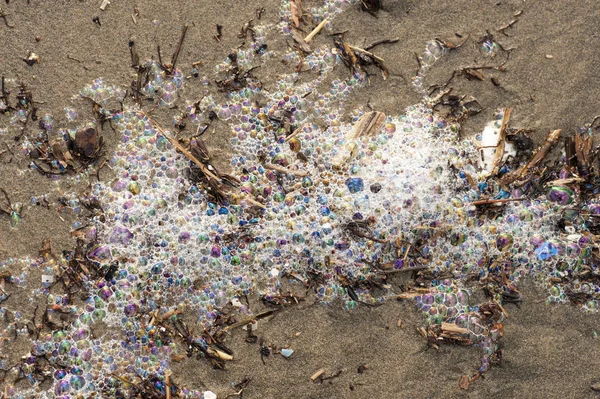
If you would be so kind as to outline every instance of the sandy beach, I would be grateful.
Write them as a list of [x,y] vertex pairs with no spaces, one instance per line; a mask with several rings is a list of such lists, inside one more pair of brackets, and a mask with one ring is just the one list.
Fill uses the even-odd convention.
[[[193,104],[211,96],[217,104],[230,102],[229,92],[217,83],[223,73],[219,66],[236,50],[252,48],[252,78],[261,83],[262,93],[277,93],[282,75],[300,71],[294,85],[312,84],[325,94],[332,82],[348,80],[353,74],[341,61],[317,82],[319,74],[299,69],[298,56],[286,56],[295,45],[291,36],[281,32],[282,3],[278,1],[146,1],[113,0],[101,11],[101,0],[70,1],[8,0],[0,5],[0,68],[13,102],[22,83],[31,93],[39,120],[21,123],[9,109],[0,115],[0,185],[13,204],[22,203],[19,224],[12,226],[9,215],[0,214],[0,271],[16,276],[27,274],[26,282],[1,286],[10,296],[0,302],[0,316],[0,366],[6,373],[0,381],[0,398],[33,397],[36,390],[15,366],[29,355],[36,333],[27,334],[28,323],[41,326],[36,336],[53,333],[41,318],[49,297],[40,281],[47,273],[43,267],[25,267],[14,259],[37,259],[46,241],[56,256],[75,250],[75,228],[98,222],[98,214],[78,206],[67,207],[65,200],[85,196],[96,183],[111,187],[127,161],[120,128],[112,129],[107,121],[102,130],[104,160],[122,155],[121,165],[101,167],[102,159],[81,173],[72,171],[62,176],[41,173],[30,166],[33,158],[25,143],[36,143],[43,129],[56,137],[62,129],[77,129],[81,121],[93,121],[99,126],[92,104],[77,98],[81,90],[101,76],[107,84],[130,90],[124,102],[113,101],[107,108],[133,104],[132,86],[137,77],[131,58],[131,42],[140,59],[158,61],[158,46],[164,63],[171,62],[184,26],[188,27],[176,64],[186,82],[174,102],[166,106],[142,99],[139,108],[152,114],[152,120],[189,142],[203,124],[188,118],[178,130],[172,122]],[[226,343],[235,356],[221,371],[205,357],[185,356],[185,343],[176,345],[182,358],[159,367],[170,370],[170,380],[180,388],[214,392],[217,398],[597,398],[600,394],[590,387],[600,385],[600,316],[574,305],[546,303],[550,284],[542,272],[517,282],[523,303],[503,305],[510,317],[503,319],[502,360],[463,390],[458,386],[462,375],[471,375],[479,366],[481,355],[479,346],[442,345],[433,348],[418,331],[426,321],[412,300],[392,300],[348,310],[343,295],[326,304],[314,289],[282,277],[284,288],[303,300],[280,306],[271,306],[258,295],[267,289],[259,284],[244,297],[251,315],[276,308],[276,314],[258,322],[255,342],[249,343],[246,329],[237,328],[228,333]],[[399,38],[395,43],[377,45],[371,51],[383,60],[390,73],[384,81],[378,68],[370,64],[368,84],[355,86],[347,96],[330,101],[340,123],[353,124],[358,109],[400,117],[408,107],[423,100],[411,84],[428,41],[436,39],[451,46],[448,54],[436,61],[424,78],[424,88],[447,84],[460,99],[476,99],[482,111],[461,120],[459,138],[466,140],[479,135],[500,107],[512,107],[511,127],[530,130],[536,148],[552,129],[562,129],[562,137],[571,135],[598,115],[600,4],[590,0],[580,2],[505,0],[440,1],[383,0],[383,8],[374,15],[363,11],[359,2],[328,2],[331,8],[343,8],[310,43],[311,49],[335,49],[334,33],[344,32],[344,41],[362,49],[377,40]],[[232,120],[214,116],[202,137],[218,172],[236,174],[241,169],[232,163]],[[60,396],[53,376],[58,366],[50,364],[48,377],[38,385],[36,396],[48,391],[47,397],[112,397],[98,388],[97,396],[73,390]],[[111,347],[121,340],[110,323],[120,324],[117,318],[92,324],[90,339]],[[265,29],[257,32],[268,43],[263,57],[252,46],[251,34],[239,34],[250,22]],[[307,13],[322,0],[302,0],[305,16],[300,29],[304,37],[318,24],[318,18]],[[93,289],[74,294],[69,309],[84,309],[89,298],[104,288],[93,284]],[[493,59],[481,54],[481,39],[491,34],[502,49]],[[412,285],[412,273],[397,273],[384,282],[397,290]],[[53,115],[53,131],[40,128],[43,115]],[[483,292],[475,290],[471,298],[476,303],[486,301]],[[49,289],[52,296],[65,294],[58,283]],[[80,110],[76,122],[70,118],[67,106]],[[315,119],[314,125],[327,130],[326,118]],[[289,359],[278,352],[283,348],[294,349]],[[310,378],[322,368],[324,374],[315,382]],[[478,73],[469,75],[466,69],[483,66]],[[32,54],[39,56],[39,62],[25,62]],[[194,331],[200,335],[205,327],[198,323]],[[180,169],[178,184],[187,184]],[[263,346],[271,348],[268,356],[260,353]],[[118,219],[119,210],[106,215]],[[117,261],[128,263],[125,254]],[[240,310],[236,320],[246,317]]]

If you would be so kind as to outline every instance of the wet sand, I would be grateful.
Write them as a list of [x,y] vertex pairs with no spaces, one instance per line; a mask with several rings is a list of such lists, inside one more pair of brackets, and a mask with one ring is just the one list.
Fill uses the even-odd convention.
[[[275,354],[261,361],[258,345],[244,342],[245,331],[235,330],[230,345],[237,357],[224,371],[212,369],[208,362],[189,359],[173,365],[173,379],[177,384],[216,392],[220,398],[237,391],[231,385],[251,377],[243,398],[510,398],[599,397],[589,386],[600,381],[600,341],[593,337],[600,328],[598,315],[584,314],[575,307],[545,305],[543,290],[530,285],[521,288],[525,298],[521,308],[508,307],[511,316],[505,324],[503,366],[493,368],[466,391],[458,389],[458,378],[479,366],[479,350],[471,347],[444,346],[438,351],[429,348],[416,330],[424,322],[411,303],[392,302],[380,307],[345,311],[341,303],[321,305],[309,294],[307,301],[284,310],[260,327],[256,333],[267,343],[295,350],[291,360]],[[387,82],[374,74],[370,86],[356,91],[346,105],[346,111],[368,105],[387,114],[401,114],[404,108],[420,99],[409,83],[418,66],[414,53],[421,54],[427,41],[435,37],[458,43],[470,34],[472,39],[437,63],[428,77],[426,85],[445,82],[454,71],[483,62],[475,42],[489,30],[505,48],[513,48],[505,71],[489,70],[484,81],[455,77],[452,85],[458,93],[476,98],[485,110],[464,122],[462,134],[469,136],[479,132],[499,106],[513,106],[512,126],[535,129],[538,141],[551,129],[562,128],[567,134],[597,116],[599,73],[598,33],[600,5],[591,0],[571,4],[557,0],[541,2],[507,1],[386,1],[377,19],[353,6],[333,22],[333,31],[347,30],[347,41],[363,45],[382,38],[400,37],[399,43],[378,46],[375,53],[385,59],[391,73]],[[55,115],[57,127],[66,123],[63,110],[80,88],[101,76],[113,83],[128,86],[133,77],[127,41],[134,38],[141,58],[155,57],[157,43],[166,59],[173,53],[184,23],[191,25],[177,64],[189,71],[192,62],[202,60],[202,73],[212,78],[215,65],[243,42],[236,34],[261,5],[266,8],[262,22],[277,23],[279,3],[275,1],[221,1],[203,4],[193,1],[179,1],[173,6],[157,0],[138,2],[115,0],[103,12],[98,8],[100,1],[72,2],[15,0],[2,5],[12,29],[0,23],[0,71],[6,76],[23,82],[31,89],[41,112]],[[24,217],[18,228],[11,228],[6,217],[0,215],[0,257],[36,256],[44,239],[49,238],[56,252],[73,247],[70,231],[74,216],[58,212],[60,192],[84,190],[89,182],[53,181],[26,167],[29,161],[17,153],[11,157],[4,153],[0,159],[0,186],[10,193],[13,202],[25,202]],[[292,71],[294,66],[270,61],[254,73],[268,89],[279,73]],[[226,125],[205,140],[222,164],[226,165],[228,141]],[[272,30],[268,48],[281,54],[289,43]],[[339,377],[315,385],[309,377],[322,367],[329,376],[341,370]],[[108,128],[103,132],[109,153],[120,139]],[[49,208],[29,204],[30,198],[48,192]],[[21,60],[32,50],[39,55],[41,62],[30,67]],[[31,309],[25,297],[13,296],[9,305]],[[11,134],[0,136],[0,145],[16,148]],[[201,90],[191,81],[184,96],[194,98]],[[315,46],[331,43],[331,37],[323,33],[315,38]],[[515,19],[519,20],[504,35],[496,30]],[[167,122],[173,110],[161,110],[156,118]],[[224,26],[221,42],[214,41],[217,23]],[[134,7],[140,9],[135,25],[131,17]],[[356,372],[361,363],[369,367],[363,374]],[[252,310],[259,312],[263,306],[254,300]],[[12,348],[15,354],[28,348],[24,345]],[[0,128],[8,125],[8,118],[1,117]],[[105,170],[101,178],[109,180],[111,171]],[[335,72],[342,76],[348,72],[339,67]],[[497,78],[499,86],[492,84],[490,76]],[[91,21],[97,15],[102,26]],[[396,326],[400,318],[405,328]]]

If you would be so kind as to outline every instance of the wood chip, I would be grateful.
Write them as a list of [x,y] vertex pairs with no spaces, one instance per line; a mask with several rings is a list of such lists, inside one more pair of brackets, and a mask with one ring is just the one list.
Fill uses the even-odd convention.
[[349,138],[355,139],[361,137],[374,137],[379,131],[382,127],[386,120],[386,116],[383,112],[373,111],[364,114],[358,121],[355,125],[352,132],[351,136]]
[[233,360],[233,356],[230,355],[224,352],[217,349],[209,348],[207,348],[206,353],[217,357],[221,359],[226,361],[230,361]]
[[468,329],[460,327],[453,323],[442,322],[442,330],[460,334],[466,334],[470,331]]
[[299,49],[304,52],[307,53],[311,53],[312,51],[311,47],[310,46],[305,40],[301,33],[296,29],[292,28],[290,32],[292,38],[296,43]]
[[300,25],[300,19],[302,15],[302,9],[301,0],[292,0],[290,4],[291,10],[291,14],[292,22],[297,29]]
[[313,382],[318,379],[318,378],[324,374],[325,370],[324,369],[320,369],[316,372],[310,377]]
[[308,176],[308,172],[304,171],[297,171],[286,168],[278,165],[268,163],[263,166],[267,169],[274,170],[281,173],[286,174],[292,175],[300,177],[304,177]]

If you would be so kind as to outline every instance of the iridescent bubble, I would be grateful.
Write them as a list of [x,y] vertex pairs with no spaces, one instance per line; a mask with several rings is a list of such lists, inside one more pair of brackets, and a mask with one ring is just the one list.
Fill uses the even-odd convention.
[[232,115],[239,115],[241,112],[242,108],[241,104],[237,103],[229,106],[229,109]]
[[362,191],[364,188],[364,184],[363,179],[359,178],[348,178],[345,183],[348,189],[351,193],[356,193]]
[[124,312],[126,316],[130,317],[134,317],[137,313],[138,311],[138,305],[136,304],[127,304],[129,305],[125,306]]
[[491,57],[495,56],[500,49],[500,45],[491,39],[487,38],[488,39],[483,40],[480,45],[480,50],[486,55]]
[[109,239],[110,243],[117,243],[123,245],[128,245],[134,236],[130,231],[130,230],[124,227],[117,226],[113,230]]
[[76,341],[80,341],[87,338],[89,334],[89,332],[87,329],[83,328],[78,328],[73,334],[73,339]]
[[549,201],[555,202],[561,205],[567,205],[571,204],[574,200],[574,195],[575,195],[574,191],[566,187],[560,186],[552,186],[548,192],[547,197]]
[[504,233],[497,235],[496,241],[496,245],[497,249],[501,251],[513,245],[513,239],[512,235]]
[[295,138],[290,139],[288,144],[289,144],[290,149],[294,152],[299,152],[302,146],[301,145],[301,141],[297,138],[293,137]]
[[133,181],[129,183],[127,188],[129,192],[130,192],[135,195],[137,195],[141,192],[141,188],[140,184],[136,181]]
[[273,157],[272,162],[275,164],[285,167],[289,166],[292,162],[292,161],[291,157],[285,154],[281,153],[279,153]]
[[463,233],[453,232],[450,236],[450,241],[451,245],[456,246],[463,244],[466,240],[467,239],[467,235]]
[[70,382],[71,387],[75,390],[79,390],[83,388],[85,385],[85,378],[81,376],[76,375],[71,377]]
[[97,309],[93,311],[92,316],[93,320],[99,322],[101,322],[104,318],[106,315],[106,311],[102,309]]
[[70,341],[66,340],[63,340],[59,345],[59,353],[63,355],[67,353],[68,353],[71,348],[71,344]]
[[56,370],[54,374],[54,378],[58,380],[63,379],[67,374],[68,373],[64,370]]
[[217,116],[221,119],[226,120],[230,118],[231,116],[231,112],[228,106],[224,106],[218,111]]
[[55,391],[57,395],[63,395],[69,393],[70,389],[70,385],[68,381],[64,380],[60,380],[56,385]]
[[469,304],[469,293],[465,290],[459,290],[456,295],[457,297],[458,303],[463,306],[468,306]]
[[66,334],[64,331],[60,330],[58,330],[52,335],[52,339],[56,342],[60,342],[66,339]]

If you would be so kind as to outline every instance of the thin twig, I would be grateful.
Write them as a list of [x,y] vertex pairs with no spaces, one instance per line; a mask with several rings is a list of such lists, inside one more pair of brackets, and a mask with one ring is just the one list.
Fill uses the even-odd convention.
[[369,50],[379,45],[384,44],[390,44],[395,43],[399,41],[399,37],[395,37],[397,38],[389,39],[384,39],[378,40],[365,47],[364,49],[368,51]]
[[474,201],[468,204],[472,205],[484,205],[502,203],[521,201],[523,201],[527,199],[525,198],[510,198],[506,199],[487,199],[475,201]]
[[269,316],[277,312],[277,310],[267,310],[269,311],[262,312],[248,318],[239,322],[232,324],[224,328],[222,331],[226,332],[239,327],[252,323],[253,321],[261,319]]
[[183,28],[181,36],[177,47],[172,59],[169,73],[171,73],[174,71],[176,63],[186,35],[186,33],[188,29],[188,25],[186,23]]
[[174,138],[173,138],[164,131],[160,125],[146,114],[146,116],[159,132],[165,138],[174,146],[187,158],[193,162],[198,166],[202,173],[220,182],[220,178],[214,174],[200,161],[186,149]]
[[367,55],[372,57],[377,60],[381,62],[384,62],[384,59],[375,55],[372,53],[364,49],[355,46],[349,45],[349,47],[351,50],[361,52]]

